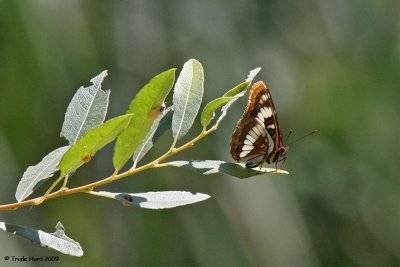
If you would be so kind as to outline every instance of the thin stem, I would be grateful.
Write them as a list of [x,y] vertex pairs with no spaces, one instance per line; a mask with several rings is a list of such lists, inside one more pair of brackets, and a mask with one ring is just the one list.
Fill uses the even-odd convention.
[[44,201],[45,201],[47,197],[51,192],[58,184],[64,177],[65,179],[65,176],[60,176],[50,187],[45,193],[42,197],[38,198],[35,202],[35,205],[39,205],[40,204]]
[[66,188],[66,186],[68,182],[69,175],[67,174],[65,177],[62,187],[62,188]]

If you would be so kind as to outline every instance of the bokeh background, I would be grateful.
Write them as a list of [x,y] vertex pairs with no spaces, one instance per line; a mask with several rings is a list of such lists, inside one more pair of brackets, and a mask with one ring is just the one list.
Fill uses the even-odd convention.
[[[85,195],[75,195],[46,202],[41,206],[0,213],[0,220],[52,232],[58,220],[63,223],[68,235],[80,242],[84,249],[84,256],[79,258],[58,254],[6,233],[0,233],[0,266],[16,266],[20,264],[3,261],[3,256],[59,255],[59,266],[208,266],[400,266],[400,252],[399,114],[400,54],[400,2],[389,0],[348,1],[344,0],[266,1],[193,0],[151,1],[14,1],[0,0],[0,167],[1,173],[0,204],[13,202],[16,186],[25,169],[35,164],[51,150],[66,144],[59,136],[66,108],[76,90],[106,68],[110,71],[103,88],[112,90],[108,118],[124,113],[131,99],[150,78],[164,70],[174,67],[181,68],[186,59],[195,58],[202,62],[205,72],[205,102],[210,101],[244,80],[250,70],[258,66],[263,68],[258,78],[266,81],[271,89],[285,136],[293,128],[292,141],[316,128],[319,132],[292,145],[285,166],[291,175],[265,175],[243,180],[223,175],[201,176],[186,170],[168,168],[145,172],[102,188],[109,191],[140,192],[167,190],[184,190],[211,194],[212,198],[204,202],[175,209],[158,211],[127,208],[116,202]],[[246,103],[246,98],[235,103],[219,130],[175,159],[217,159],[231,161],[229,150],[230,137]],[[74,186],[107,176],[112,172],[112,146],[97,155],[95,159],[76,174],[70,185]],[[164,151],[172,140],[168,132],[145,160],[152,159]],[[183,142],[200,131],[199,121]],[[25,266],[40,266],[44,263],[20,263]]]

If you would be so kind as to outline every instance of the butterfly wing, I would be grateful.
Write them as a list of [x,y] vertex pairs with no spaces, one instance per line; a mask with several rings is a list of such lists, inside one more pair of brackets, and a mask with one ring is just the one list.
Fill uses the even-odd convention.
[[261,81],[254,84],[250,92],[249,99],[242,118],[238,123],[231,140],[231,154],[234,159],[239,162],[245,162],[247,167],[255,167],[261,164],[264,160],[269,163],[277,161],[280,155],[279,151],[282,144],[282,140],[280,128],[271,95],[267,87],[264,82]]
[[264,160],[266,156],[267,151],[270,151],[273,146],[271,146],[272,140],[265,129],[262,125],[258,119],[248,117],[246,118],[242,118],[238,123],[235,131],[232,136],[231,143],[231,154],[234,159],[238,162],[242,162],[246,163],[246,166],[252,168],[257,166],[261,164]]

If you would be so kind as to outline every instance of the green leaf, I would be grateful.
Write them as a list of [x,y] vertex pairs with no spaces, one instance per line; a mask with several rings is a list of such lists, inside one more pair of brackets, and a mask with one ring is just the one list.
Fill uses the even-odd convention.
[[104,91],[101,89],[101,85],[104,79],[107,75],[107,70],[105,70],[90,81],[94,84],[92,86],[84,88],[84,87],[79,88],[72,99],[67,109],[67,110],[61,132],[61,136],[66,138],[71,146],[73,144],[89,130],[101,124],[105,118],[108,106],[110,90]]
[[16,235],[20,236],[44,247],[47,247],[65,254],[79,257],[83,255],[83,251],[81,245],[77,242],[65,235],[64,229],[61,223],[57,223],[56,227],[56,231],[53,233],[49,233],[42,231],[8,223],[0,222],[0,230],[6,231]]
[[174,144],[175,145],[176,141],[187,133],[192,126],[201,104],[204,88],[204,77],[203,68],[200,62],[194,59],[191,59],[185,63],[175,85],[173,97],[173,103],[175,111],[173,116],[172,125]]
[[224,96],[213,100],[206,105],[202,112],[201,117],[201,123],[204,128],[208,126],[208,125],[214,117],[215,115],[215,111],[219,108],[224,104],[234,99],[243,95],[244,94],[238,95],[240,93],[248,87],[250,83],[249,80],[238,85],[223,95]]
[[51,152],[43,158],[41,162],[34,166],[28,167],[18,185],[15,196],[18,202],[20,202],[26,198],[38,188],[42,184],[58,170],[58,165],[61,159],[66,152],[70,146],[65,146],[57,149]]
[[80,139],[66,152],[59,165],[59,169],[61,170],[61,176],[64,176],[74,171],[82,165],[90,160],[94,156],[96,152],[115,139],[127,126],[132,118],[132,114],[127,114],[111,119],[95,128],[90,130]]
[[244,164],[233,163],[215,160],[193,160],[189,161],[176,161],[164,163],[165,165],[179,167],[184,168],[198,172],[204,175],[207,175],[221,173],[230,175],[235,177],[242,178],[247,178],[258,175],[267,174],[289,174],[287,171],[273,168],[262,168],[258,167],[254,168],[246,168]]
[[238,85],[224,94],[223,97],[231,97],[236,95],[242,92],[243,91],[250,85],[251,81],[246,81]]
[[116,193],[101,191],[96,193],[96,195],[114,199],[120,201],[125,205],[149,209],[161,209],[174,208],[180,206],[191,204],[198,202],[203,201],[211,197],[207,194],[199,193],[194,194],[190,192],[180,191],[169,191],[157,192],[135,193]]
[[225,95],[229,95],[237,92],[237,94],[235,94],[235,98],[234,98],[225,104],[221,109],[221,114],[217,120],[215,126],[218,127],[226,115],[228,110],[235,101],[239,98],[243,96],[254,79],[261,69],[262,68],[258,68],[251,70],[245,82],[248,82],[247,86],[243,89],[242,87],[241,89],[241,84],[227,92]]
[[201,123],[204,128],[208,126],[212,119],[214,118],[215,114],[215,110],[222,106],[224,104],[235,98],[236,97],[220,97],[209,102],[205,107],[202,112],[201,117]]
[[161,107],[166,97],[172,88],[175,80],[175,73],[176,69],[171,69],[156,76],[147,84],[143,87],[135,97],[130,104],[127,114],[133,114],[133,117],[130,123],[123,133],[118,138],[115,147],[113,159],[113,163],[116,170],[120,170],[131,157],[133,154],[142,143],[150,130],[155,119],[159,116]]
[[134,166],[138,163],[153,146],[160,137],[169,129],[171,129],[172,124],[173,106],[168,108],[167,108],[163,114],[161,115],[154,121],[150,131],[146,137],[144,141],[140,146],[135,152],[133,156]]

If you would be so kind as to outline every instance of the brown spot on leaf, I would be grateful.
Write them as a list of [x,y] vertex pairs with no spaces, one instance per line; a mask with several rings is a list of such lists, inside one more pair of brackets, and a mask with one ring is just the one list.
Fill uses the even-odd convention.
[[165,103],[161,103],[163,104],[160,107],[156,107],[150,110],[150,112],[148,114],[149,117],[154,120],[162,113],[164,112],[166,105],[165,107]]
[[92,157],[88,154],[87,154],[83,156],[82,159],[84,161],[87,163],[91,161]]

